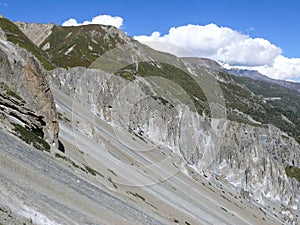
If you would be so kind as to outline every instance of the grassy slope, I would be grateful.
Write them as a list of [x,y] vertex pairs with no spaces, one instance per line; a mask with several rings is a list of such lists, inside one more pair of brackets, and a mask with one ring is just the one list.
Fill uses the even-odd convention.
[[47,70],[48,69],[53,69],[54,65],[50,62],[50,60],[45,52],[40,49],[29,39],[27,37],[16,25],[7,19],[5,18],[0,18],[0,26],[4,31],[9,41],[16,44],[30,52],[37,57]]
[[[133,80],[132,77],[137,75],[145,77],[158,76],[172,81],[178,85],[183,88],[183,89],[192,99],[197,111],[201,114],[204,110],[208,113],[208,106],[205,95],[198,85],[191,76],[187,74],[183,71],[173,66],[164,63],[160,63],[161,69],[147,62],[143,62],[139,64],[137,72],[133,66],[126,67],[123,71],[119,71],[117,74],[129,80]],[[130,77],[128,71],[134,71]],[[195,100],[200,98],[200,101]]]
[[[88,67],[101,55],[111,49],[115,47],[117,42],[122,43],[122,40],[118,36],[114,37],[109,36],[106,41],[104,37],[106,33],[102,26],[96,25],[87,25],[89,26],[71,27],[64,27],[54,26],[52,33],[44,42],[41,46],[45,46],[43,45],[49,42],[51,47],[46,52],[50,55],[53,62],[60,67],[66,68],[70,67],[81,66]],[[110,26],[105,26],[106,29],[113,28]],[[72,50],[67,54],[68,50],[72,48]],[[92,50],[88,48],[92,48]]]
[[[219,72],[219,76],[230,82],[224,82],[220,83],[225,98],[228,111],[228,118],[238,122],[254,124],[246,118],[232,111],[235,109],[249,115],[256,120],[264,124],[272,124],[286,132],[300,142],[300,94],[296,92],[280,86],[261,81],[255,81],[249,78],[239,77],[233,77],[234,81],[228,74]],[[44,42],[41,46],[49,42],[51,47],[46,53],[37,47],[11,22],[4,18],[0,20],[0,25],[6,32],[9,40],[20,45],[30,51],[39,58],[48,69],[53,68],[47,55],[49,55],[53,64],[65,68],[79,66],[87,67],[97,59],[102,54],[115,47],[117,43],[123,43],[117,32],[107,35],[107,29],[113,28],[109,26],[105,26],[93,25],[77,27],[64,27],[54,26],[52,33]],[[151,63],[139,63],[139,70],[136,72],[132,65],[117,74],[129,80],[133,81],[136,75],[145,76],[159,76],[173,81],[183,88],[193,101],[197,110],[201,115],[203,111],[209,116],[209,108],[204,93],[189,75],[170,65],[160,63],[163,67],[159,68],[150,64]],[[264,102],[260,96],[267,97],[281,97],[282,101]],[[289,119],[294,124],[294,126],[283,119],[282,115]],[[67,54],[65,53],[73,46],[73,50]],[[242,87],[239,83],[245,85],[247,88]],[[250,91],[257,95],[253,96]]]
[[[226,104],[228,111],[227,117],[231,120],[258,126],[245,117],[234,112],[235,109],[247,115],[249,115],[255,120],[264,124],[272,124],[296,139],[300,144],[300,94],[297,92],[278,85],[262,81],[257,81],[249,78],[237,77],[233,77],[223,72],[219,72],[219,75],[227,82],[221,82],[219,83],[224,95]],[[173,81],[183,88],[190,97],[193,100],[197,110],[201,114],[204,110],[207,115],[209,115],[209,108],[204,93],[190,76],[184,72],[170,65],[159,63],[164,66],[159,68],[150,64],[151,63],[139,63],[139,70],[136,72],[128,73],[130,69],[134,72],[135,68],[131,67],[126,68],[118,74],[129,80],[134,80],[134,76],[138,75],[146,77],[149,76],[159,76]],[[281,101],[265,101],[264,97],[281,97]],[[201,101],[196,101],[197,97]]]
[[[232,77],[225,73],[219,71],[219,76],[223,78],[227,82],[219,82],[224,95],[229,119],[237,122],[254,124],[245,117],[234,112],[235,108],[263,124],[272,124],[291,135],[300,143],[300,93],[290,90],[281,86],[263,81],[259,81],[244,77]],[[54,65],[65,68],[79,66],[89,67],[98,57],[109,50],[114,48],[118,43],[122,44],[124,42],[117,34],[107,35],[107,31],[98,25],[93,25],[78,27],[64,27],[54,26],[52,33],[44,42],[41,46],[43,46],[49,41],[51,48],[44,52],[35,45],[20,31],[18,27],[5,18],[0,18],[0,25],[5,32],[9,41],[19,44],[20,46],[33,53],[42,63],[46,69],[53,69]],[[133,81],[137,75],[145,77],[152,76],[159,76],[171,80],[184,89],[185,91],[192,99],[197,111],[201,114],[204,112],[209,115],[209,107],[205,95],[201,89],[189,75],[173,66],[166,64],[160,63],[161,68],[156,67],[150,63],[144,62],[139,64],[138,71],[135,71],[134,66],[129,66],[116,73],[129,81]],[[33,135],[20,127],[15,128],[24,135],[28,142],[36,143],[36,147],[45,150],[49,150],[49,146]],[[289,177],[295,177],[299,182],[299,168],[288,166],[285,171]],[[271,101],[265,102],[262,97],[266,98],[271,97],[281,97],[280,101]],[[153,98],[164,102],[167,101],[159,96],[152,96]],[[283,114],[291,123],[282,117]],[[71,47],[73,50],[66,54]],[[106,29],[112,28],[107,25]]]
[[[300,93],[286,88],[279,85],[270,83],[263,81],[254,80],[250,78],[242,77],[233,77],[236,81],[243,84],[253,92],[257,95],[261,95],[265,98],[276,97],[280,97],[282,100],[269,101],[265,104],[263,104],[263,108],[264,109],[252,112],[248,112],[256,119],[258,119],[265,124],[270,123],[274,125],[287,133],[292,136],[300,143]],[[283,114],[291,123],[287,122],[282,116]]]
[[[171,65],[160,63],[161,68],[156,67],[150,63],[143,62],[139,63],[138,70],[136,72],[134,66],[129,66],[118,72],[117,74],[128,80],[134,80],[136,76],[141,76],[145,77],[156,76],[162,77],[173,81],[181,87],[182,87],[192,100],[197,110],[201,115],[204,111],[206,115],[210,115],[209,106],[205,95],[203,91],[190,75],[179,69]],[[229,119],[235,121],[244,123],[248,123],[254,125],[244,116],[239,115],[233,112],[233,109],[237,109],[247,114],[250,114],[255,111],[264,108],[264,103],[262,98],[253,95],[248,89],[232,80],[231,76],[223,72],[218,72],[218,76],[223,77],[221,78],[227,82],[220,82],[219,84],[223,92],[225,99],[226,106],[228,110],[227,115]],[[131,73],[128,71],[132,71]],[[249,98],[251,95],[251,99]]]

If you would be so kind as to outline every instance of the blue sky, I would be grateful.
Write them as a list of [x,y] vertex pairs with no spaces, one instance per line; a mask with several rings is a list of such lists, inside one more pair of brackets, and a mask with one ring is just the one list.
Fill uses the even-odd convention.
[[212,23],[220,27],[228,27],[235,31],[248,35],[252,38],[262,38],[267,40],[274,45],[280,48],[284,57],[291,58],[300,58],[300,43],[299,45],[300,33],[299,25],[300,17],[300,0],[275,1],[267,0],[204,0],[171,0],[153,0],[149,1],[145,0],[90,0],[86,1],[78,0],[64,0],[60,1],[56,0],[49,1],[43,0],[39,1],[33,0],[0,0],[0,13],[14,21],[18,20],[20,21],[46,23],[54,22],[60,25],[65,21],[71,18],[75,18],[79,22],[90,20],[96,16],[106,14],[114,16],[119,16],[123,18],[123,24],[121,28],[131,36],[142,35],[150,36],[155,31],[159,31],[161,36],[168,34],[171,27],[176,27],[185,26],[191,24],[204,26]]

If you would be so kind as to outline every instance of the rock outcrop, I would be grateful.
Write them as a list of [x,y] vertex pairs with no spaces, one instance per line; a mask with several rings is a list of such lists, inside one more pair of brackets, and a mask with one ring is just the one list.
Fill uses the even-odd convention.
[[54,24],[41,24],[31,23],[19,22],[15,22],[15,23],[24,34],[35,44],[39,47],[52,32],[52,28],[54,27]]
[[[285,169],[288,165],[300,168],[300,146],[294,138],[273,125],[258,120],[254,111],[264,111],[265,101],[241,84],[233,80],[218,64],[211,60],[191,58],[180,58],[167,54],[161,54],[137,43],[113,27],[85,27],[68,30],[58,27],[56,32],[64,42],[72,38],[72,45],[66,45],[63,52],[50,43],[58,42],[51,34],[51,26],[18,23],[18,25],[29,38],[38,46],[43,42],[42,49],[57,59],[57,64],[66,68],[78,65],[78,61],[85,66],[90,66],[95,69],[87,69],[83,67],[76,67],[69,69],[58,68],[47,72],[52,88],[59,89],[79,103],[116,128],[116,135],[124,129],[134,134],[141,139],[169,148],[181,156],[182,164],[187,164],[199,173],[204,173],[214,180],[214,178],[237,190],[247,200],[257,201],[261,204],[283,204],[290,210],[299,210],[300,183],[296,179],[288,177]],[[12,132],[21,129],[20,126],[51,143],[57,143],[58,127],[54,102],[46,75],[36,58],[24,50],[6,41],[5,34],[0,30],[0,56],[1,66],[0,71],[1,125],[9,127]],[[76,52],[81,52],[81,48],[85,48],[90,56],[84,65]],[[77,44],[79,36],[85,45],[74,48]],[[90,138],[98,139],[97,132],[90,132]],[[295,222],[295,218],[291,215],[287,220],[291,223]],[[191,86],[196,80],[200,79],[197,85]],[[84,124],[89,128],[93,124]],[[284,116],[277,111],[276,115]],[[189,75],[183,76],[182,71]],[[41,37],[39,32],[45,32]],[[140,74],[146,71],[150,74]],[[199,94],[200,88],[204,92]],[[123,48],[123,43],[128,46]],[[78,36],[73,35],[74,31]],[[198,109],[194,104],[198,104]]]
[[[128,130],[143,138],[148,139],[159,145],[163,145],[170,148],[181,155],[185,162],[200,173],[211,174],[211,177],[218,177],[220,181],[233,186],[246,194],[248,198],[264,204],[265,200],[283,203],[296,210],[300,195],[299,191],[300,183],[286,176],[285,166],[290,165],[300,167],[300,147],[296,140],[272,125],[256,126],[234,122],[224,119],[212,119],[205,115],[200,115],[185,105],[181,104],[179,100],[168,98],[166,93],[171,89],[165,86],[160,79],[159,82],[139,77],[133,83],[118,76],[108,74],[100,70],[80,68],[73,68],[69,70],[59,69],[49,72],[52,87],[57,88],[72,96],[75,101],[81,103],[91,110],[94,114],[119,128]],[[159,92],[159,86],[163,86],[165,93],[162,98]],[[95,137],[97,140],[97,133],[94,133]]]
[[260,127],[255,127],[244,124],[240,124],[233,122],[228,122],[221,149],[218,156],[210,167],[210,169],[215,175],[219,175],[219,178],[229,182],[239,189],[243,189],[247,191],[258,201],[263,202],[266,197],[275,201],[281,201],[297,210],[297,204],[300,200],[300,183],[293,179],[288,178],[284,168],[288,165],[300,166],[300,146],[294,139],[288,136],[277,128],[271,125]]
[[1,66],[0,70],[1,94],[1,125],[18,134],[23,139],[30,143],[35,143],[42,148],[44,147],[48,148],[48,146],[43,140],[49,143],[57,146],[58,138],[58,126],[55,105],[46,74],[39,61],[30,53],[16,45],[13,44],[7,41],[3,31],[0,28],[0,56]]

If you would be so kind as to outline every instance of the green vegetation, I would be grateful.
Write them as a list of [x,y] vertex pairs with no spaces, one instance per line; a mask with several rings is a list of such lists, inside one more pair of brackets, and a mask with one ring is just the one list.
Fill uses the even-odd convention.
[[[128,74],[125,76],[130,78],[135,76],[150,77],[161,77],[174,82],[184,90],[192,101],[198,113],[202,114],[204,111],[206,115],[210,116],[210,109],[205,95],[202,89],[192,77],[191,75],[171,65],[163,63],[160,63],[160,68],[148,62],[141,62],[138,67],[138,71],[134,70],[136,69],[135,65],[128,66],[117,72],[116,75]],[[264,112],[264,107],[268,108],[263,99],[258,96],[254,96],[249,89],[245,88],[244,86],[237,83],[227,74],[223,72],[218,72],[218,76],[222,78],[225,82],[218,82],[221,88],[224,96],[227,109],[227,113],[228,119],[242,123],[245,123],[257,126],[257,124],[249,120],[247,116],[248,115],[252,116],[256,121],[263,122],[254,114]],[[160,96],[153,96],[151,97],[160,103],[160,104],[173,106],[166,99]],[[206,80],[202,78],[203,85],[205,85]],[[237,110],[245,114],[244,115],[237,112],[233,110]],[[174,91],[173,96],[178,97]],[[202,72],[206,73],[204,68]],[[210,76],[212,75],[206,74]]]
[[170,102],[169,101],[160,96],[152,96],[153,99],[164,105],[166,105]]
[[228,210],[222,207],[221,208],[222,210],[226,212],[228,212]]
[[146,200],[144,197],[137,193],[136,192],[134,193],[130,191],[127,191],[127,193],[135,197],[140,199],[145,202]]
[[291,178],[295,178],[296,180],[300,182],[300,168],[299,168],[292,166],[288,166],[286,167],[285,168],[285,169],[287,176]]
[[60,155],[62,154],[56,153],[55,153],[55,157],[58,158],[62,159],[66,161],[70,161],[68,160],[70,159],[65,156]]
[[10,89],[10,87],[6,84],[2,82],[0,82],[0,90],[2,90],[6,92],[6,94],[10,96],[23,102],[24,104],[25,102],[22,97],[21,97],[16,93]]
[[69,158],[58,153],[57,154],[56,152],[55,157],[63,160],[71,164],[72,164],[72,166],[78,169],[80,169],[84,171],[85,173],[86,171],[85,169],[81,167]]
[[123,78],[130,81],[134,81],[136,79],[134,75],[133,74],[133,73],[126,71],[117,71],[119,72],[115,74],[118,75]]
[[[136,71],[136,65],[131,65],[124,68],[117,72],[116,74],[124,78],[128,77],[130,81],[133,77],[137,76],[148,77],[160,77],[174,82],[183,89],[192,101],[198,113],[202,114],[204,111],[206,115],[210,116],[210,109],[205,94],[191,75],[171,65],[164,63],[160,63],[160,68],[148,62],[140,62],[138,66],[138,71]],[[252,95],[251,91],[233,80],[227,73],[221,72],[217,72],[219,77],[223,79],[226,82],[219,82],[222,91],[224,96],[227,109],[227,116],[230,120],[257,126],[258,125],[248,119],[247,115],[253,116],[257,121],[262,122],[255,114],[264,111],[264,107],[268,108],[261,97]],[[173,106],[169,101],[161,96],[150,96],[161,104]],[[202,85],[206,85],[206,79],[201,79]],[[175,91],[173,94],[175,98],[180,98]],[[235,109],[245,114],[236,113]],[[166,88],[162,83],[162,89]],[[204,68],[202,72],[206,73]],[[207,76],[211,76],[208,73]],[[193,106],[191,108],[193,111]]]
[[[182,70],[171,65],[164,63],[160,63],[160,68],[148,62],[140,62],[138,66],[138,71],[136,71],[135,65],[131,65],[123,68],[115,74],[125,78],[125,76],[121,74],[127,74],[126,77],[129,77],[129,81],[133,77],[137,76],[148,77],[159,77],[167,79],[172,81],[182,88],[190,98],[195,106],[197,111],[201,114],[205,110],[209,115],[209,107],[204,93],[199,86],[191,76]],[[160,103],[164,105],[170,104],[170,108],[173,105],[169,103],[169,101],[160,96],[152,96],[152,98],[156,100]],[[179,93],[171,93],[178,97],[183,97],[175,95]],[[168,87],[162,87],[163,89]],[[131,71],[131,73],[128,72]]]
[[[86,25],[88,26],[70,27],[64,27],[54,26],[52,33],[40,46],[44,46],[46,43],[50,43],[51,48],[46,51],[55,65],[65,68],[79,66],[88,67],[97,59],[103,54],[111,49],[115,48],[117,43],[122,43],[122,39],[116,34],[114,38],[112,35],[107,35],[107,39],[105,39],[106,32],[101,26],[97,25]],[[106,26],[107,30],[111,28],[111,26]]]
[[[45,51],[38,47],[12,22],[5,18],[0,18],[0,26],[4,31],[9,41],[16,44],[30,52],[37,57],[46,69],[50,70],[56,67],[61,67],[66,68],[79,66],[88,67],[104,53],[116,47],[117,43],[123,44],[123,40],[117,35],[117,33],[106,36],[107,32],[105,28],[110,30],[113,26],[105,26],[104,30],[103,27],[98,25],[91,25],[75,27],[66,27],[54,26],[51,35],[39,46],[43,47],[46,43],[50,43],[51,48]],[[72,49],[73,51],[67,52]]]
[[84,167],[86,171],[94,176],[95,176],[100,173],[97,172],[97,171],[90,167],[86,165],[84,165]]
[[[225,82],[218,82],[221,88],[224,96],[227,109],[227,117],[230,120],[255,126],[259,125],[248,119],[248,115],[257,121],[263,124],[272,124],[296,139],[300,144],[300,93],[288,89],[275,84],[271,84],[263,81],[255,81],[249,78],[239,77],[232,77],[223,72],[218,72],[218,76],[222,78]],[[162,63],[160,68],[151,64],[151,63],[144,62],[139,64],[137,72],[133,72],[132,76],[138,75],[143,77],[158,76],[170,80],[174,82],[184,89],[184,90],[193,101],[197,111],[201,114],[204,112],[208,115],[210,115],[208,103],[204,93],[192,77],[176,67]],[[169,101],[159,96],[152,96],[155,100],[164,105],[168,104]],[[267,102],[263,99],[268,97],[280,97],[281,101],[275,101]],[[129,70],[135,71],[134,64],[123,69],[127,74]],[[119,74],[123,74],[119,70]]]
[[[257,126],[259,125],[249,119],[248,115],[255,120],[264,124],[272,124],[295,138],[300,144],[300,102],[299,94],[282,87],[261,81],[254,81],[249,78],[239,77],[232,77],[224,72],[217,72],[219,77],[225,81],[219,83],[224,96],[227,109],[227,116],[230,120]],[[117,35],[107,35],[107,31],[100,26],[94,25],[79,27],[61,27],[55,26],[51,35],[45,41],[42,45],[49,42],[52,47],[46,51],[56,65],[67,68],[67,67],[82,66],[88,67],[101,55],[115,47],[118,42],[122,44],[123,40]],[[171,65],[164,63],[160,63],[160,67],[148,62],[140,62],[138,66],[134,65],[128,66],[115,73],[120,76],[129,81],[134,81],[136,76],[149,77],[153,76],[160,77],[173,81],[185,91],[192,101],[198,113],[203,114],[210,115],[210,109],[205,95],[203,91],[191,76],[183,71]],[[173,106],[169,101],[161,96],[151,96],[161,104]],[[282,101],[265,102],[263,97],[282,97]],[[179,98],[174,91],[174,98]],[[106,34],[107,39],[103,38]],[[253,96],[252,92],[256,93]]]
[[40,150],[50,152],[50,146],[47,142],[32,131],[18,124],[14,123],[11,124],[14,126],[14,130],[22,140],[24,140],[26,143],[31,144],[36,148]]
[[12,42],[12,43],[16,44],[30,52],[39,59],[46,69],[54,69],[54,66],[50,61],[46,53],[40,49],[30,40],[27,37],[16,25],[7,19],[5,18],[0,18],[0,26],[6,34],[8,41]]
[[264,102],[254,102],[249,96],[248,98],[250,103],[253,104],[258,103],[256,110],[249,110],[252,108],[246,108],[242,109],[242,111],[252,116],[256,120],[261,122],[264,124],[272,124],[288,134],[293,137],[300,143],[300,93],[281,86],[276,84],[271,83],[264,81],[254,80],[250,78],[244,77],[233,77],[237,82],[243,84],[256,95],[266,99],[274,97],[280,98],[280,100],[268,100]]
[[[224,72],[213,71],[224,81],[219,83],[224,96],[227,110],[227,119],[256,126],[261,126],[250,119],[252,118],[263,124],[272,124],[296,139],[300,144],[300,93],[288,89],[278,85],[263,81],[254,80],[250,78],[242,77],[233,77]],[[103,54],[114,48],[119,44],[123,44],[124,40],[119,36],[118,31],[110,26],[105,26],[93,25],[74,27],[64,27],[54,26],[51,35],[40,45],[43,46],[49,42],[51,47],[45,52],[32,43],[22,32],[17,26],[5,18],[0,18],[0,25],[5,32],[9,41],[17,44],[31,52],[38,58],[47,69],[51,69],[57,66],[66,68],[70,67],[81,66],[88,67]],[[192,110],[196,110],[200,114],[206,113],[210,117],[210,108],[204,92],[190,75],[176,67],[165,63],[159,62],[159,67],[150,62],[141,62],[137,65],[130,65],[116,72],[116,75],[120,76],[129,81],[134,81],[137,76],[148,77],[160,77],[172,81],[182,88],[190,99],[184,99],[181,92],[173,89],[171,95],[178,100],[189,105]],[[162,95],[159,94],[151,97],[159,103],[170,107],[174,106]],[[13,92],[9,91],[9,95],[20,100],[20,96]],[[282,100],[272,101],[263,99],[263,98],[278,97]],[[199,66],[199,73],[210,76],[204,67],[202,71]],[[210,84],[203,79],[202,85],[206,86]],[[161,84],[162,91],[166,88],[167,84]],[[61,120],[68,121],[68,119],[58,115]],[[168,57],[165,55],[160,55],[160,57]],[[189,100],[193,101],[191,106]],[[115,66],[115,61],[111,63]]]
[[[127,66],[115,74],[121,76],[124,78],[129,77],[129,78],[137,76],[148,77],[161,77],[174,82],[184,90],[192,101],[198,113],[202,114],[204,112],[208,115],[210,115],[210,109],[205,95],[203,91],[191,76],[191,75],[171,65],[163,63],[160,63],[160,68],[147,62],[141,62],[138,67],[138,71],[136,71],[136,65]],[[227,82],[220,82],[219,84],[223,92],[228,112],[228,118],[231,120],[243,123],[247,123],[253,125],[258,125],[250,121],[246,116],[238,114],[233,111],[235,109],[246,113],[258,110],[262,101],[261,97],[251,96],[251,92],[246,88],[234,82],[230,76],[223,72],[218,72],[218,76]],[[160,104],[173,106],[170,102],[161,96],[150,96],[154,99],[160,103]],[[207,81],[201,78],[202,85],[205,85]],[[176,91],[173,93],[174,98],[178,98]],[[206,73],[204,68],[202,72]],[[126,73],[126,77],[122,75]],[[252,101],[248,101],[250,97]],[[211,76],[208,73],[207,76]],[[162,87],[164,89],[163,84]]]
[[104,177],[104,176],[92,168],[86,165],[84,165],[84,168],[80,166],[73,161],[69,158],[58,153],[57,154],[56,152],[55,157],[63,160],[71,164],[72,164],[72,166],[78,169],[80,169],[85,172],[88,173],[92,174],[94,176],[99,175],[103,177]]

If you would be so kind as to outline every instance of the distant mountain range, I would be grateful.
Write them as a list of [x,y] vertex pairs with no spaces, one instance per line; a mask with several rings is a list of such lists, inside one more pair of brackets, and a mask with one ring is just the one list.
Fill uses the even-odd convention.
[[300,92],[300,83],[287,81],[281,80],[273,79],[256,71],[251,70],[232,68],[234,69],[227,69],[226,71],[230,74],[235,75],[233,76],[248,77],[256,80],[265,81],[271,83],[277,84],[295,91]]

